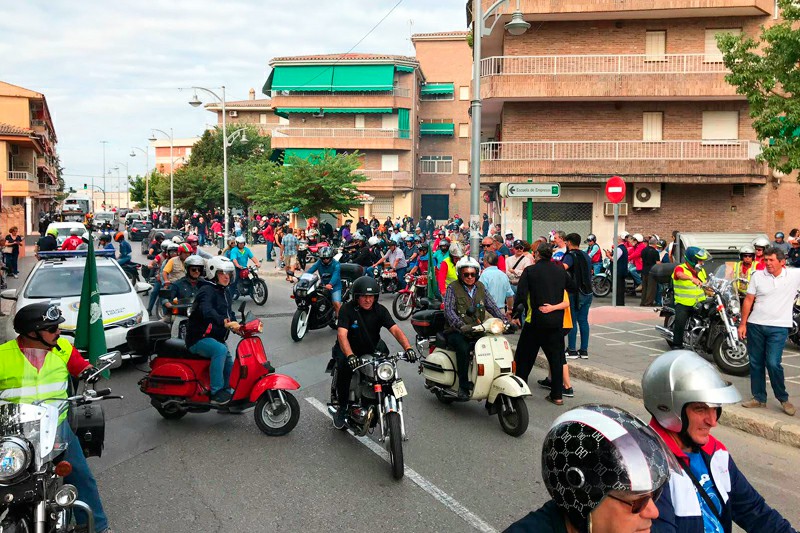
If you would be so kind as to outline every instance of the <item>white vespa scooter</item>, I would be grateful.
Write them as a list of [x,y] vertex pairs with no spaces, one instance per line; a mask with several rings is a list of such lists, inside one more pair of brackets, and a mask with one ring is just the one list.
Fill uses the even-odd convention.
[[[501,335],[508,329],[501,319],[490,317],[481,324],[473,327],[476,336],[484,334],[477,339],[472,350],[469,376],[474,385],[470,400],[486,400],[486,408],[490,415],[497,414],[502,429],[508,434],[516,437],[524,434],[528,427],[529,417],[524,397],[532,395],[528,385],[514,374],[515,364],[512,350],[507,339]],[[446,323],[443,310],[425,310],[415,313],[410,320],[416,332],[418,352],[422,354],[421,371],[425,379],[425,387],[433,393],[441,403],[450,404],[458,399],[457,361],[455,351],[447,347],[444,331]]]

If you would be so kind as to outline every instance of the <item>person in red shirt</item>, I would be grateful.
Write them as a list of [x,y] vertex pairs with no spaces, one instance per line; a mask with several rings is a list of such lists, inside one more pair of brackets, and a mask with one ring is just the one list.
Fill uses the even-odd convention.
[[66,251],[77,250],[80,245],[83,244],[83,240],[80,235],[83,233],[79,228],[74,228],[70,230],[70,236],[66,238],[64,242],[61,247],[61,251]]
[[764,257],[764,250],[768,247],[770,243],[765,237],[760,237],[753,241],[753,246],[755,250],[755,258],[756,270],[765,270]]
[[266,261],[273,261],[272,253],[275,243],[275,235],[274,226],[272,223],[268,223],[262,233],[267,245]]
[[630,245],[628,258],[629,262],[633,264],[634,269],[630,273],[637,287],[642,284],[641,271],[642,273],[643,265],[641,255],[642,252],[647,246],[642,235],[637,233],[628,237]]

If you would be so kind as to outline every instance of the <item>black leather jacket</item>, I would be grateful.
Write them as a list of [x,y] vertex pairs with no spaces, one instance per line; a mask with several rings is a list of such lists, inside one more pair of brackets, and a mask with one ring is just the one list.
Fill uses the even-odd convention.
[[232,309],[232,300],[226,287],[201,279],[199,288],[192,306],[192,312],[187,322],[186,344],[189,348],[203,338],[209,337],[224,343],[230,331],[225,327],[225,319],[235,321],[235,315]]

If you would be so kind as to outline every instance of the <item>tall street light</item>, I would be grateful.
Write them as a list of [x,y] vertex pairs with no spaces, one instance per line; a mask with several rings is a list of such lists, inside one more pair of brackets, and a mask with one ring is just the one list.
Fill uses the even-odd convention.
[[154,132],[159,132],[166,136],[170,139],[170,228],[172,228],[175,214],[174,211],[174,185],[173,181],[174,173],[174,161],[173,157],[174,141],[173,129],[170,127],[170,133],[165,132],[164,130],[156,129],[154,128],[150,138],[148,140],[154,143],[157,139]]
[[117,162],[116,165],[123,165],[125,168],[125,173],[126,195],[126,208],[130,209],[129,195],[128,193],[129,187],[128,189],[129,182],[128,180],[130,175],[129,168],[127,163]]
[[[102,174],[103,182],[103,189],[105,192],[106,188],[106,172],[105,149],[107,143],[109,142],[104,140],[99,142],[102,144],[103,150],[103,170],[101,176]],[[105,203],[105,193],[104,195],[104,205]],[[92,197],[93,199],[93,194]],[[104,208],[105,210],[105,205]]]
[[[483,14],[481,0],[473,0],[472,20],[473,32],[473,73],[472,77],[473,97],[470,110],[472,123],[471,156],[470,236],[470,244],[471,256],[477,259],[480,248],[480,154],[481,132],[481,114],[482,106],[480,90],[481,45],[483,36],[489,36],[500,17],[500,13],[495,14],[499,8],[507,4],[509,0],[498,0]],[[505,24],[505,29],[512,35],[518,36],[523,34],[532,26],[524,20],[520,7],[519,0],[517,0],[517,5],[510,22]],[[493,14],[495,20],[487,28],[486,23]]]
[[145,154],[146,160],[146,169],[145,173],[146,189],[145,194],[146,206],[146,210],[150,213],[149,194],[149,148],[132,147],[129,156],[133,157],[137,156],[134,150],[137,150]]
[[[119,210],[121,207],[119,200],[119,167],[112,167],[107,171],[108,176],[112,176],[113,177],[112,171],[116,171],[117,175],[117,209]],[[113,193],[113,186],[111,190]],[[112,194],[112,198],[113,200],[113,196]]]

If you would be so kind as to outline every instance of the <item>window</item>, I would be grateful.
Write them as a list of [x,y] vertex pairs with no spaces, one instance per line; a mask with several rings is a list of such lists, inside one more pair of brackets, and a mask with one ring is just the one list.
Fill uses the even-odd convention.
[[460,86],[459,91],[459,98],[460,100],[465,101],[470,100],[470,87],[468,86]]
[[459,137],[464,138],[469,137],[469,124],[467,123],[462,123],[460,124],[459,125]]
[[382,114],[382,129],[389,129],[393,130],[398,129],[398,115],[394,114]]
[[666,61],[666,31],[647,31],[645,41],[645,52],[646,56],[645,61],[651,62],[654,61]]
[[191,155],[192,149],[191,147],[186,147],[188,148],[185,148],[184,156],[187,158]]
[[454,96],[452,92],[448,93],[436,93],[426,94],[424,93],[420,94],[420,101],[450,101],[454,100]]
[[719,48],[716,39],[719,34],[728,33],[735,35],[740,35],[742,31],[741,28],[730,28],[728,29],[707,29],[705,35],[705,62],[715,62],[720,63],[723,59],[722,53]]
[[386,171],[399,171],[399,156],[396,154],[381,154],[381,170]]
[[279,125],[288,125],[290,122],[288,118],[284,117],[279,117]]
[[260,116],[260,124],[267,124],[267,114],[265,113],[261,113]]
[[645,141],[663,141],[663,112],[645,112],[643,115],[643,135],[642,139]]
[[356,114],[355,117],[355,128],[360,129],[366,128],[365,127],[365,115],[361,114]]
[[469,172],[469,161],[467,160],[463,160],[463,159],[458,161],[458,173],[461,174],[468,174]]
[[452,174],[452,156],[420,156],[420,173],[425,174]]
[[739,115],[738,111],[704,111],[702,117],[702,138],[704,141],[725,140],[738,140],[739,119]]

